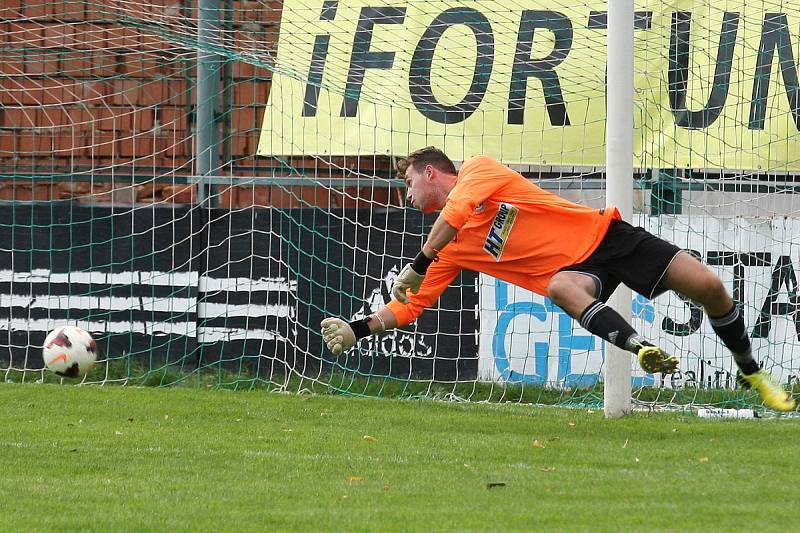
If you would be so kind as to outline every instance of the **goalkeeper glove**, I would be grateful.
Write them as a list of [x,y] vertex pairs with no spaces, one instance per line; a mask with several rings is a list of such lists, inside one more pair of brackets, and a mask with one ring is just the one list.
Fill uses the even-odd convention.
[[413,269],[411,264],[407,264],[401,271],[393,283],[391,290],[393,297],[402,303],[408,303],[409,299],[406,295],[406,291],[410,289],[413,294],[417,294],[424,278],[424,274],[419,274]]
[[338,318],[330,317],[321,321],[322,335],[323,339],[330,351],[336,356],[340,355],[353,347],[357,340],[356,335],[351,326],[346,322]]

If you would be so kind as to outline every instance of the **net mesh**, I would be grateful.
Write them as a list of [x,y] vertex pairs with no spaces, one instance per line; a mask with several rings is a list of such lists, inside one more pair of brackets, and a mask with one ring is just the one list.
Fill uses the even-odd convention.
[[[605,204],[604,173],[606,4],[599,2],[562,2],[556,7],[533,3],[482,1],[455,6],[448,2],[401,2],[386,8],[355,1],[223,1],[205,13],[220,27],[202,37],[199,6],[187,0],[6,2],[0,8],[0,180],[1,282],[0,359],[7,380],[56,380],[42,368],[41,343],[48,330],[68,323],[84,327],[96,337],[105,356],[84,382],[182,383],[389,395],[600,405],[605,348],[548,300],[489,277],[465,271],[417,324],[367,340],[337,359],[324,350],[317,326],[325,315],[356,319],[387,303],[393,277],[419,250],[433,219],[404,206],[404,190],[391,171],[394,159],[424,145],[440,145],[455,161],[486,152],[558,195],[598,208]],[[746,313],[757,359],[786,385],[798,382],[795,186],[797,122],[796,11],[791,3],[681,2],[673,6],[636,5],[635,222],[691,251],[718,272]],[[634,369],[634,400],[642,406],[746,405],[756,398],[733,389],[733,363],[700,309],[672,294],[652,301],[636,296],[631,304],[636,328],[679,356],[683,373],[667,380]],[[211,54],[220,79],[214,124],[198,124],[197,52]],[[200,180],[195,136],[210,126],[220,154]]]

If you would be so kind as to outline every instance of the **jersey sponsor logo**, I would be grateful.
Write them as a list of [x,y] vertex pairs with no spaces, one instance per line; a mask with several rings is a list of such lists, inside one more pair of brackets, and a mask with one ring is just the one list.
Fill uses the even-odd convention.
[[489,231],[484,244],[484,250],[498,261],[501,257],[519,210],[518,208],[510,204],[505,203],[501,203]]

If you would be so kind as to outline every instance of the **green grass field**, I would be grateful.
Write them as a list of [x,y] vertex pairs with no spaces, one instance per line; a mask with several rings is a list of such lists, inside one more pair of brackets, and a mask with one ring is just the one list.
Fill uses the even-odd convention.
[[800,482],[800,423],[799,419],[709,420],[676,413],[638,414],[619,420],[604,420],[601,412],[514,404],[472,404],[368,399],[180,388],[86,387],[0,384],[0,497],[3,503],[2,530],[191,531],[337,530],[342,531],[518,530],[597,531],[607,530],[788,531],[800,529],[795,486]]

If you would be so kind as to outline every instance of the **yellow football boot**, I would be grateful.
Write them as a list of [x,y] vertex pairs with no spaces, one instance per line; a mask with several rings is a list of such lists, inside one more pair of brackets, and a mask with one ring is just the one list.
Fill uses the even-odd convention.
[[668,354],[656,346],[646,344],[642,344],[639,348],[637,354],[640,366],[646,373],[655,373],[672,374],[677,371],[678,363],[678,359],[674,356]]
[[737,372],[737,382],[744,388],[757,390],[765,406],[773,410],[786,412],[796,409],[796,402],[792,397],[790,393],[786,391],[779,385],[774,382],[770,374],[763,369],[754,374],[748,375],[743,374],[740,369]]

